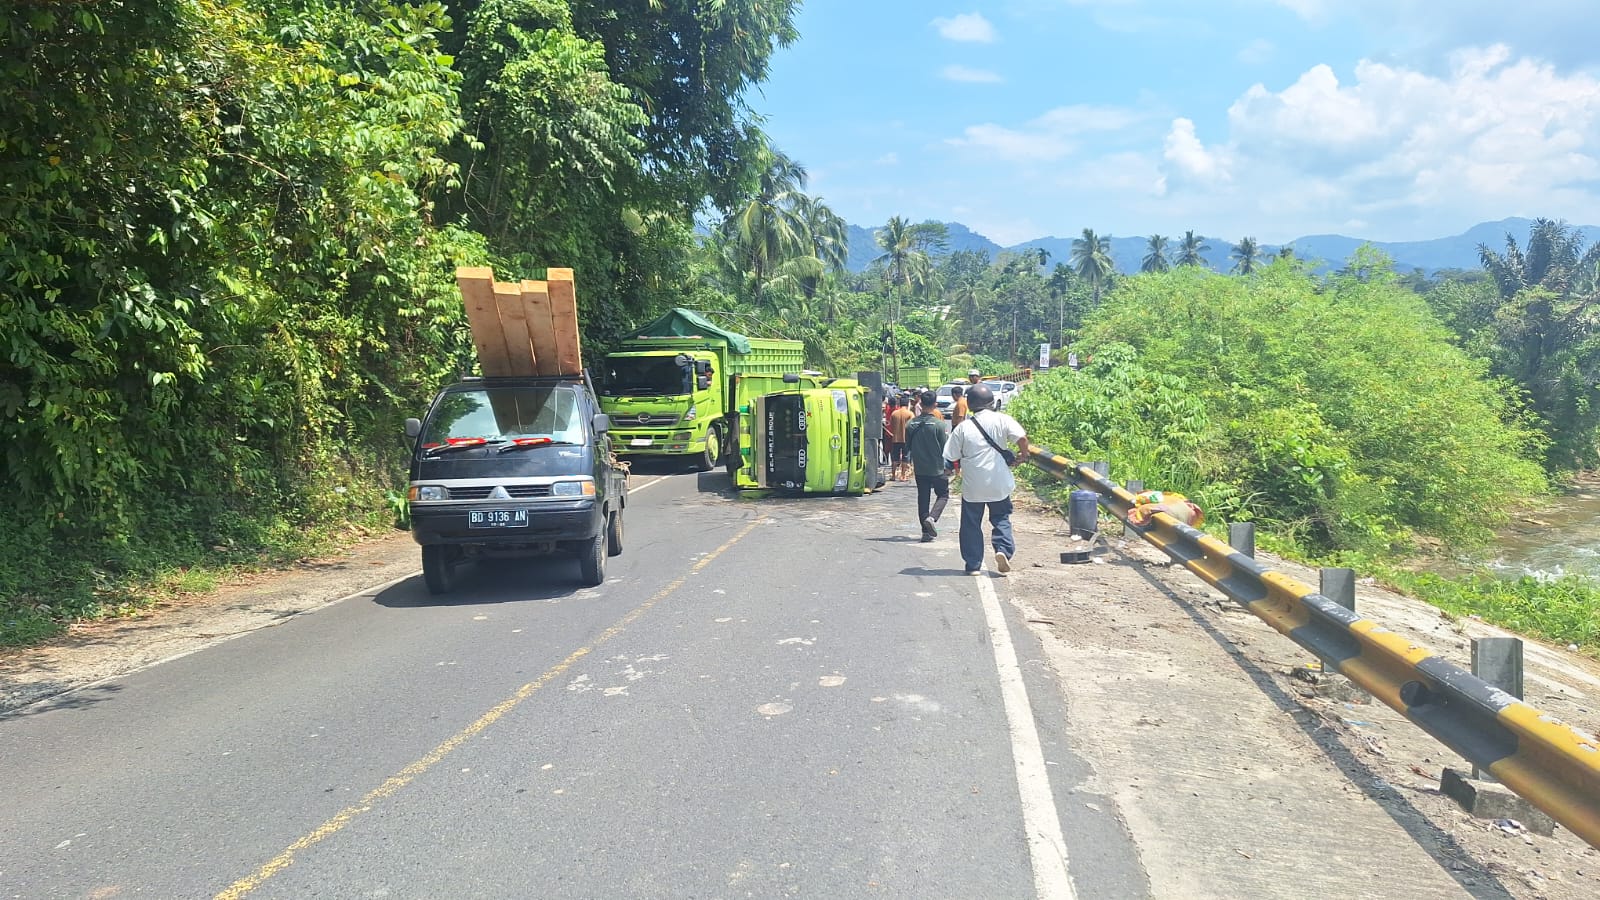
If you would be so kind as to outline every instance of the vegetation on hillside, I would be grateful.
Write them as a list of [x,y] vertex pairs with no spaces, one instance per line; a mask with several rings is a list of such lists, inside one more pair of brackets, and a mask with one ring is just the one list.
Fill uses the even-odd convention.
[[1004,373],[1032,362],[1041,343],[1077,349],[1086,369],[1043,377],[1016,407],[1038,438],[1068,456],[1111,458],[1117,474],[1194,493],[1218,517],[1262,521],[1275,539],[1313,554],[1391,554],[1422,539],[1462,546],[1484,539],[1510,501],[1543,489],[1546,476],[1594,465],[1600,416],[1600,255],[1563,224],[1540,220],[1526,242],[1481,251],[1485,272],[1396,275],[1370,251],[1326,277],[1245,237],[1230,247],[1231,274],[1206,269],[1203,238],[1150,235],[1140,273],[1117,273],[1106,236],[1086,227],[1065,260],[1044,252],[950,252],[946,226],[894,216],[875,232],[876,251],[863,272],[847,269],[848,229],[823,198],[808,195],[805,166],[768,141],[746,99],[776,49],[794,40],[795,0],[483,0],[346,4],[322,0],[122,0],[15,4],[0,14],[0,77],[15,88],[0,98],[0,349],[0,465],[21,518],[0,540],[0,643],[27,639],[140,596],[164,572],[293,556],[350,533],[385,527],[402,476],[401,420],[473,360],[451,271],[471,262],[529,275],[550,264],[578,270],[585,342],[592,354],[670,305],[725,315],[748,331],[803,338],[814,364],[840,372],[925,366]]

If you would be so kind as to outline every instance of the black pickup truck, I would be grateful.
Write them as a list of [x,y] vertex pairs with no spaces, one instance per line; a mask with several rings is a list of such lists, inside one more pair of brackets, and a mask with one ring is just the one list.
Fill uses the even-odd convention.
[[577,555],[584,585],[603,584],[606,558],[622,553],[623,515],[627,497],[626,470],[618,466],[611,451],[608,416],[600,412],[589,379],[585,376],[469,379],[446,387],[434,400],[424,420],[407,419],[406,434],[414,439],[408,497],[413,537],[421,546],[424,577],[429,591],[438,595],[452,590],[454,567],[466,560],[485,557],[567,553]]

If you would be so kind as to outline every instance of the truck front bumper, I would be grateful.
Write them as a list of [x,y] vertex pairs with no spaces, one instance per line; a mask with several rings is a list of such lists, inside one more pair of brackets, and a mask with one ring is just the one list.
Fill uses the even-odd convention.
[[619,455],[680,455],[705,452],[707,437],[705,433],[678,431],[637,431],[621,430],[613,426],[611,433],[613,449]]
[[[444,544],[498,546],[505,547],[553,541],[579,541],[591,539],[602,532],[605,522],[602,506],[592,498],[578,500],[534,503],[494,502],[475,504],[410,504],[412,535],[417,544],[427,545]],[[469,527],[469,511],[474,510],[527,510],[527,526]]]

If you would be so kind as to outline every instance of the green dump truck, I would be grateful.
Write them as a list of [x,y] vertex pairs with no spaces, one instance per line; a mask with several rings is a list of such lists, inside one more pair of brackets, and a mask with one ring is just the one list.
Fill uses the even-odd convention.
[[900,367],[899,372],[899,379],[898,386],[902,389],[929,389],[938,387],[943,381],[941,369],[935,365],[926,367]]
[[743,379],[740,386],[738,428],[739,459],[730,463],[735,487],[744,490],[769,490],[807,494],[861,494],[882,485],[877,463],[877,441],[881,428],[881,400],[856,379],[833,378],[812,373],[790,373],[780,378],[758,377]]
[[737,460],[736,434],[738,383],[744,377],[772,377],[797,372],[805,366],[802,341],[748,337],[718,326],[693,311],[676,308],[623,340],[617,352],[608,355],[602,368],[601,408],[611,418],[613,446],[619,455],[691,456],[699,470],[709,470],[726,458],[731,472]]

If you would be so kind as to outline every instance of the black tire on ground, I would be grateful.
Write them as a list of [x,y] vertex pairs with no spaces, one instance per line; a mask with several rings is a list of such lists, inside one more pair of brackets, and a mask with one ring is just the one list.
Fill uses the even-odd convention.
[[453,586],[453,571],[450,547],[443,545],[427,545],[422,547],[422,564],[425,583],[430,593],[436,595],[449,593]]
[[696,461],[695,470],[701,472],[705,472],[713,470],[720,460],[722,435],[723,430],[720,424],[713,424],[708,428],[705,451]]
[[582,584],[588,587],[597,587],[603,584],[605,579],[605,563],[607,555],[607,529],[603,529],[600,533],[582,545],[579,558]]
[[723,450],[723,461],[728,474],[731,480],[744,463],[738,445],[738,437],[735,432],[726,438],[726,445]]
[[609,514],[606,532],[608,556],[619,556],[623,551],[623,511],[619,509]]

